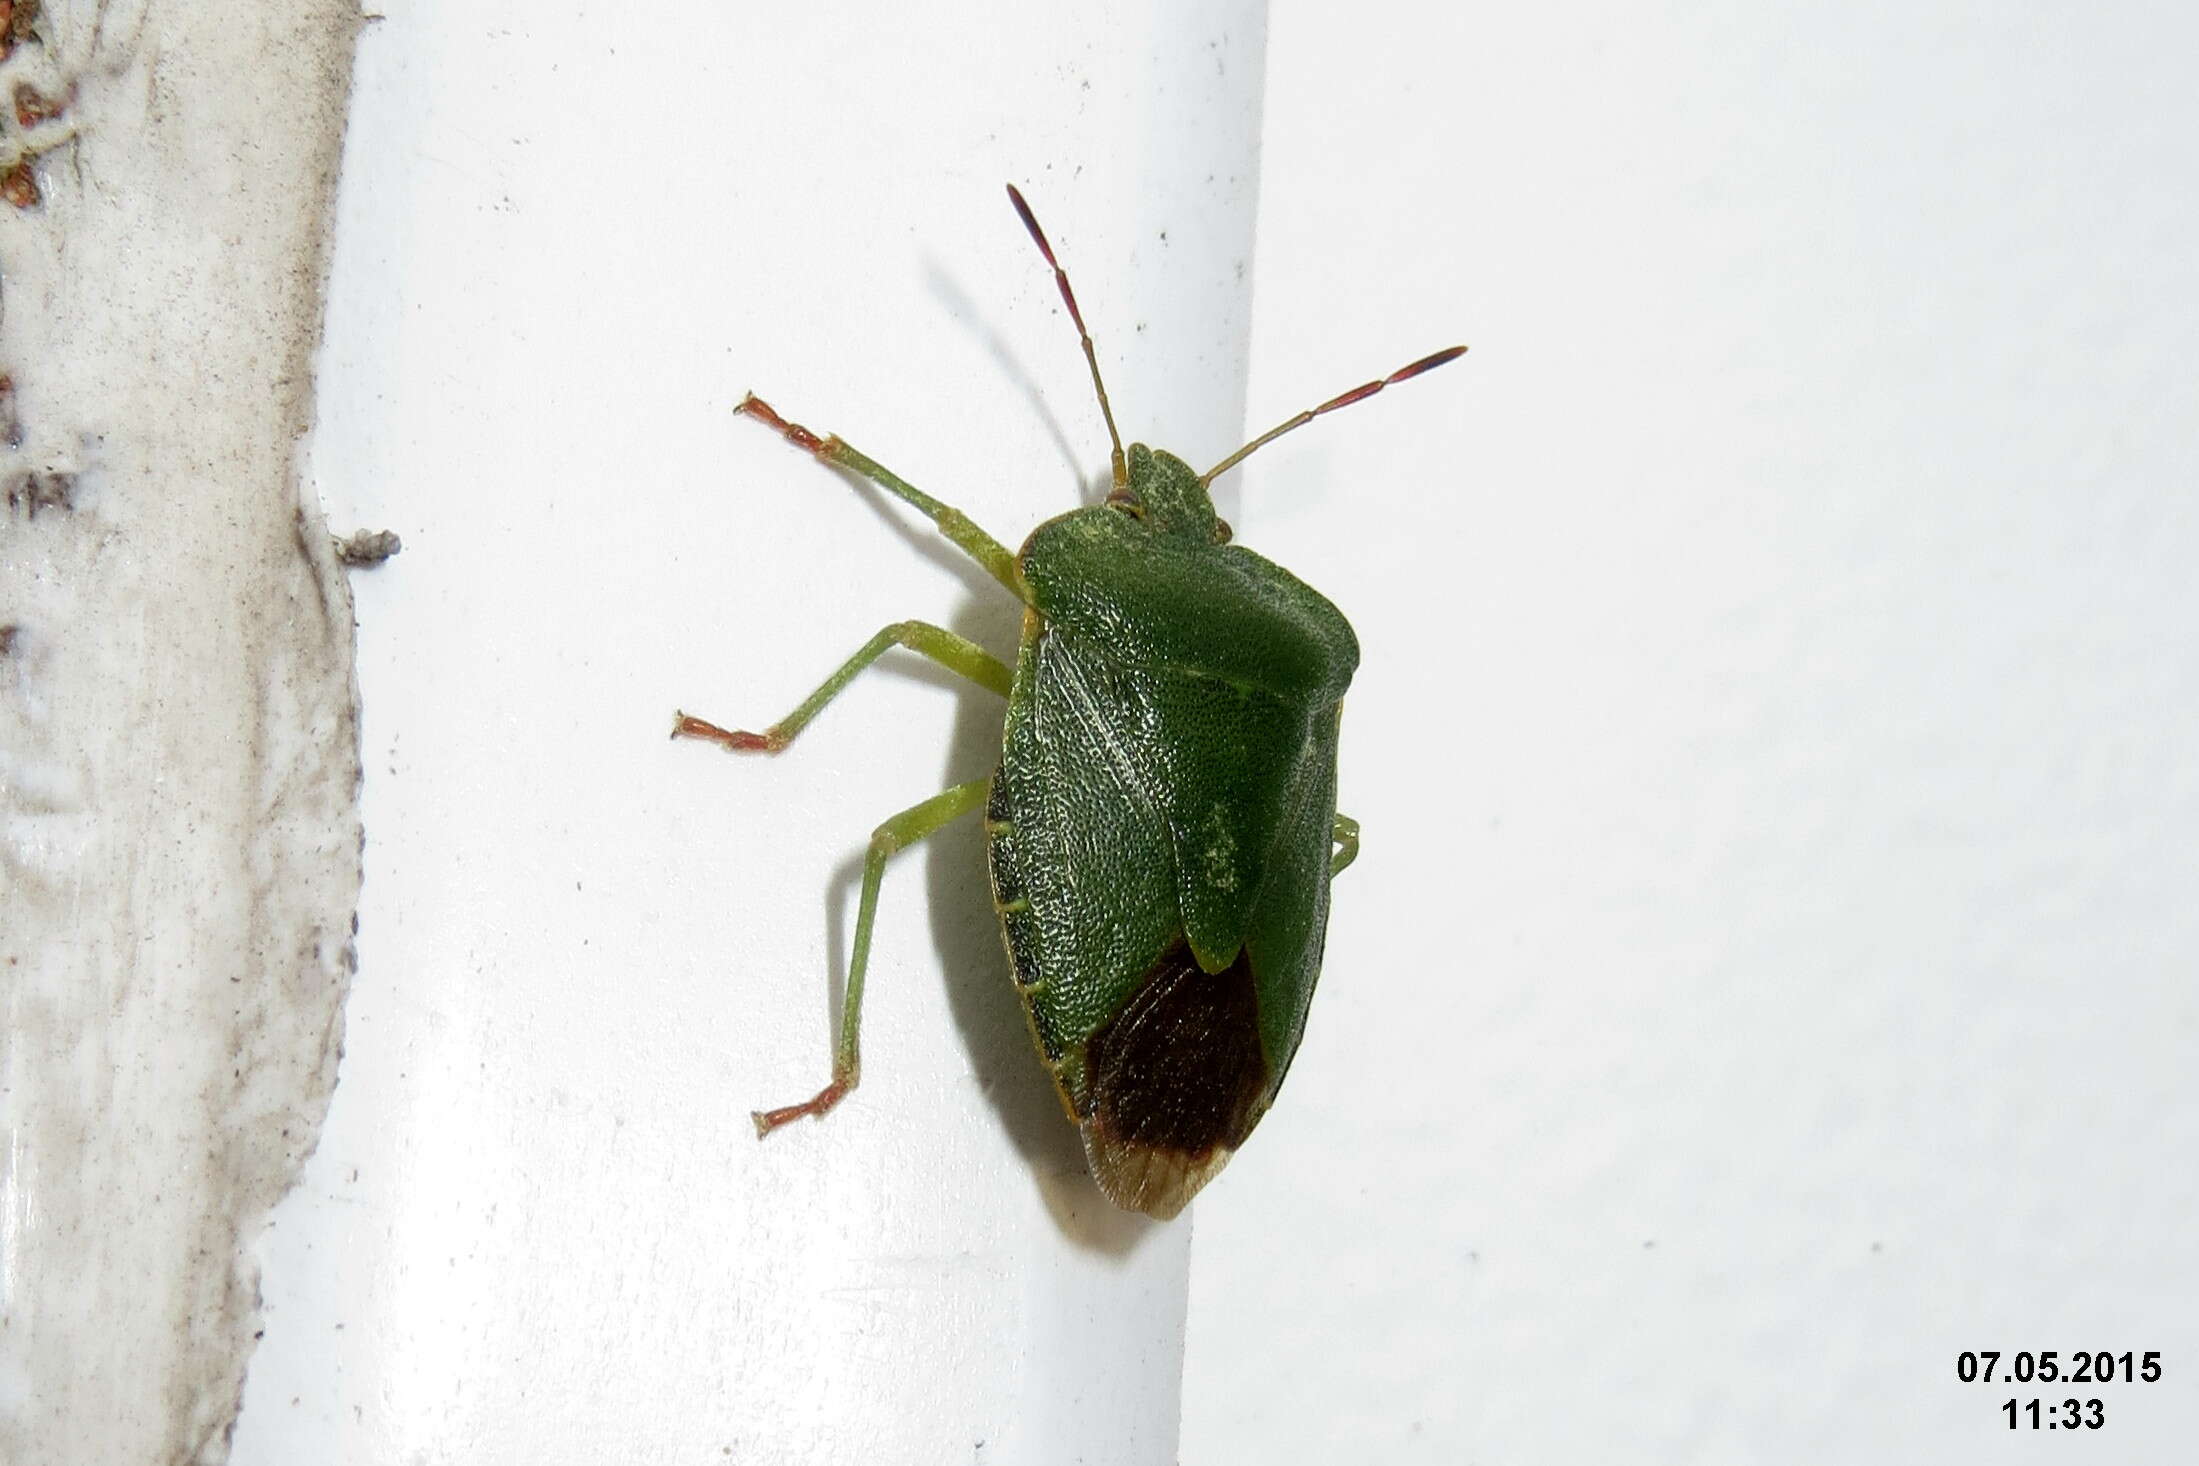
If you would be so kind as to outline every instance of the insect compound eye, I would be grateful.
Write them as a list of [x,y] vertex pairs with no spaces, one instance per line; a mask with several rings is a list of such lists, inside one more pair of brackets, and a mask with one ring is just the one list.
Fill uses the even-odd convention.
[[1229,543],[1233,537],[1233,529],[1228,522],[1217,517],[1213,533],[1212,542],[1217,545]]

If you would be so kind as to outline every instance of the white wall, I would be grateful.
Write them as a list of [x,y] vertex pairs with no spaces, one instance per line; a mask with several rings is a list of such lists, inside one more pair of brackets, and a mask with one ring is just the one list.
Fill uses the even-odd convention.
[[[1302,571],[1352,612],[1368,653],[1346,715],[1343,802],[1366,823],[1366,853],[1339,888],[1324,988],[1289,1087],[1258,1138],[1198,1207],[1183,1455],[1187,1462],[2184,1460],[2194,1405],[2199,919],[2199,510],[2194,510],[2199,114],[2189,83],[2199,30],[2179,6],[1380,6],[1341,25],[1326,7],[1282,2],[1272,16],[1251,393],[1255,423],[1457,336],[1468,360],[1264,455],[1245,482],[1249,541]],[[2164,1381],[2102,1390],[1958,1384],[1960,1350],[2165,1350]],[[2108,1424],[2080,1441],[2005,1427],[2003,1400],[2100,1396]]]

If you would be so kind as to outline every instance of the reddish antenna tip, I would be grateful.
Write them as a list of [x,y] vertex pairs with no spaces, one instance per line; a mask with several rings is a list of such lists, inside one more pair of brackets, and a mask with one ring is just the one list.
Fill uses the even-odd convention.
[[1466,354],[1469,348],[1463,344],[1440,351],[1413,363],[1393,374],[1389,381],[1397,382],[1448,363]]
[[1053,258],[1051,249],[1031,209],[1015,184],[1007,183],[1006,190],[1013,206],[1025,227],[1040,247],[1051,263]]

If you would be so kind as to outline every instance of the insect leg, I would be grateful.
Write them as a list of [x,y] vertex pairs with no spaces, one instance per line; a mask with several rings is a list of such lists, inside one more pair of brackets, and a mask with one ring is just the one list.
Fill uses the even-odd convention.
[[841,1030],[834,1056],[831,1082],[813,1098],[800,1104],[752,1113],[759,1137],[788,1122],[806,1115],[821,1117],[858,1084],[860,1073],[859,1036],[862,998],[879,891],[886,863],[894,853],[931,835],[955,819],[985,806],[991,780],[982,779],[952,787],[888,819],[874,830],[865,861],[858,914],[843,1003]]
[[1028,603],[1030,596],[1014,554],[959,511],[927,495],[872,460],[833,434],[820,437],[808,429],[785,418],[750,392],[734,410],[757,418],[818,459],[855,472],[924,513],[947,539],[967,553],[1020,599]]
[[760,734],[741,730],[729,730],[677,711],[671,736],[698,738],[716,742],[730,750],[775,753],[786,747],[823,707],[842,692],[852,680],[894,644],[915,651],[1005,698],[1011,689],[1012,674],[1008,666],[976,644],[941,627],[920,621],[904,621],[885,627],[852,656],[792,712]]
[[1332,856],[1331,865],[1332,878],[1350,865],[1358,857],[1360,842],[1360,823],[1356,820],[1338,813],[1334,818],[1332,829],[1332,839],[1337,848]]

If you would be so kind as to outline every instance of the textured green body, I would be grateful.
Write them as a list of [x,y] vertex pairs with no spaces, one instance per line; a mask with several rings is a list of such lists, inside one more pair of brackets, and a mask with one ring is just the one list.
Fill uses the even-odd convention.
[[[1248,977],[1257,1012],[1185,1018],[1180,1002],[1151,1026],[1256,1028],[1258,1049],[1234,1077],[1197,1074],[1197,1042],[1228,1050],[1234,1033],[1180,1036],[1134,1080],[1144,1090],[1206,1085],[1229,1113],[1210,1126],[1180,1120],[1162,1141],[1211,1128],[1218,1156],[1190,1158],[1200,1184],[1234,1150],[1271,1101],[1298,1044],[1321,962],[1329,905],[1339,705],[1358,661],[1357,638],[1333,604],[1285,570],[1228,540],[1195,473],[1169,454],[1131,448],[1127,493],[1041,524],[1017,556],[1030,596],[987,819],[995,894],[1022,998],[1067,1107],[1092,1138],[1097,1079],[1090,1062],[1092,1044],[1164,970]],[[1147,1101],[1198,1110],[1201,1096],[1162,1094]]]

